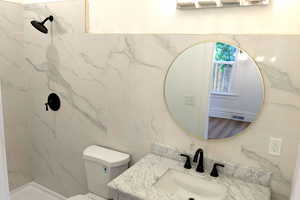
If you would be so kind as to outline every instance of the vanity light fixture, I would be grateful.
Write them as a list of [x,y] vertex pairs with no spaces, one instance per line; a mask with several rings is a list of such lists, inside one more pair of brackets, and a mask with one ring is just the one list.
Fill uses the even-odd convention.
[[255,6],[259,6],[268,5],[270,2],[270,0],[177,0],[177,8],[180,9],[189,9],[208,8],[213,8],[232,7],[236,7]]
[[197,0],[177,0],[177,8],[197,8],[199,6],[197,2]]

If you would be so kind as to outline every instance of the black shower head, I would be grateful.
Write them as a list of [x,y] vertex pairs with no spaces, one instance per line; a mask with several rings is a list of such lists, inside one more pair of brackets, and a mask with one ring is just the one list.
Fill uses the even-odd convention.
[[48,30],[46,26],[44,25],[46,21],[50,20],[52,22],[54,18],[52,17],[54,16],[50,16],[48,17],[44,20],[41,22],[35,20],[31,21],[32,26],[41,32],[47,34],[48,32]]

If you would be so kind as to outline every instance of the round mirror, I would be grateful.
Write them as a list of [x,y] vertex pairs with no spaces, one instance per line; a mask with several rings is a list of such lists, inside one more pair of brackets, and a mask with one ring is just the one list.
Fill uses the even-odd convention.
[[255,121],[263,105],[264,93],[263,81],[258,67],[252,58],[250,58],[246,52],[232,45],[221,42],[210,42],[198,44],[186,50],[178,56],[170,67],[165,82],[165,99],[170,113],[179,126],[192,135],[202,139],[218,139],[231,137],[245,130],[249,125]]

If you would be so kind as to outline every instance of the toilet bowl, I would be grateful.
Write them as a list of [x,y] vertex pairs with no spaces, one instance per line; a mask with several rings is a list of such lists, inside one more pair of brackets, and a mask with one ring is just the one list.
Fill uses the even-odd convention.
[[83,157],[85,165],[86,174],[88,186],[88,189],[90,193],[81,195],[73,196],[67,200],[103,200],[112,199],[113,193],[112,195],[112,190],[108,188],[107,184],[112,180],[123,172],[128,168],[128,164],[130,160],[130,155],[116,151],[96,145],[93,145],[86,148],[83,153]]

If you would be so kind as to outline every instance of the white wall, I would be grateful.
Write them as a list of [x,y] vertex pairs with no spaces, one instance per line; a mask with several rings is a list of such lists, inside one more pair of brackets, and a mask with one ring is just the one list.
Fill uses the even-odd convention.
[[[198,138],[202,139],[207,138],[208,116],[209,82],[210,84],[210,73],[212,58],[214,50],[214,43],[202,43],[186,50],[176,59],[170,68],[166,78],[165,95],[169,110],[173,117],[182,128]],[[185,99],[187,98],[191,99],[191,102]]]
[[1,88],[0,91],[0,199],[7,200],[8,200],[9,195],[8,176],[7,172],[6,153],[5,144],[4,127],[3,114],[2,99]]
[[300,4],[300,0],[272,0],[270,5],[266,7],[254,7],[238,8],[216,9],[194,10],[176,10],[176,0],[129,0],[131,1],[117,0],[112,1],[106,0],[89,0],[90,32],[109,33],[190,33],[194,34],[199,33],[226,33],[243,34],[256,33],[261,34],[266,33],[277,34],[275,33],[296,34],[300,33],[300,22],[299,18]]

